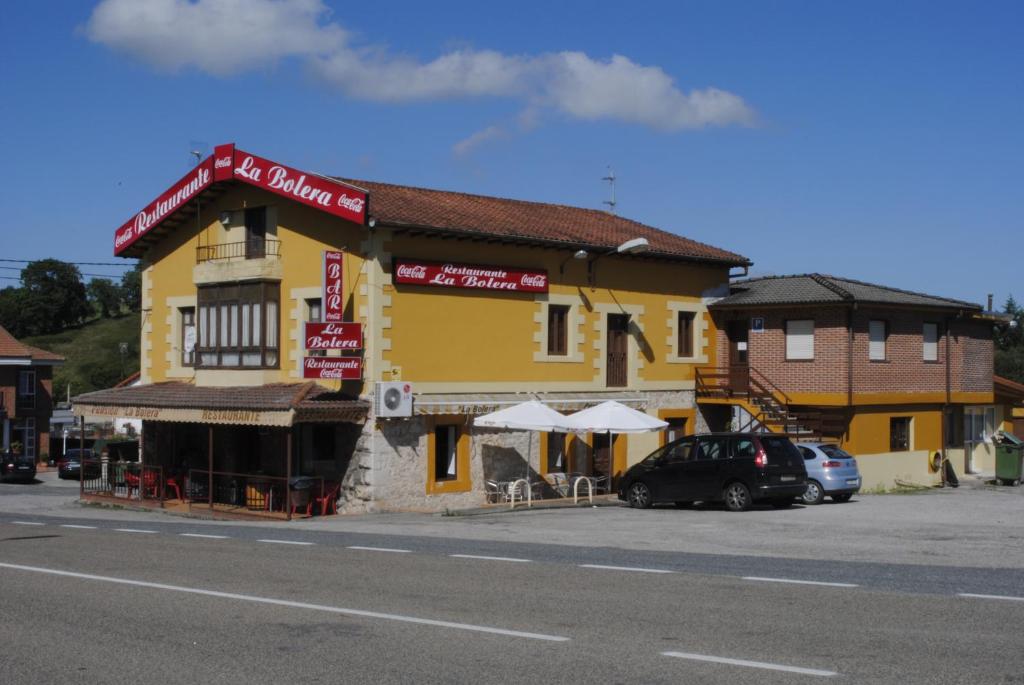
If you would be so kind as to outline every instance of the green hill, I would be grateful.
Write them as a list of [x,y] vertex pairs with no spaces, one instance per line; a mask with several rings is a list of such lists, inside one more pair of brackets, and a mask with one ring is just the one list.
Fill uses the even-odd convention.
[[[109,319],[96,319],[79,326],[66,329],[58,333],[25,338],[22,342],[65,356],[66,362],[55,370],[53,388],[54,400],[61,401],[66,400],[69,383],[72,396],[87,392],[111,387],[127,376],[139,370],[140,314],[136,312]],[[122,356],[120,349],[120,343],[127,343],[127,349]]]

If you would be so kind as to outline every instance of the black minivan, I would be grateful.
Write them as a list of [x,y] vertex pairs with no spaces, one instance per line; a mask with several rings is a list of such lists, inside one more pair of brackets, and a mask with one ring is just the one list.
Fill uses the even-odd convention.
[[718,433],[684,437],[663,446],[629,469],[620,480],[617,496],[635,508],[646,508],[656,503],[670,502],[685,506],[697,501],[723,501],[730,511],[744,511],[755,501],[766,501],[779,508],[791,506],[794,498],[803,494],[806,488],[806,472],[802,455],[788,437],[766,433]]

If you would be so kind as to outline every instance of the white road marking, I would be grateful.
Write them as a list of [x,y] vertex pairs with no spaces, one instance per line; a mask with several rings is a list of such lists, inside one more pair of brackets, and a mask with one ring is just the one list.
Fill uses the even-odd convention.
[[853,588],[860,587],[856,584],[834,582],[814,581],[791,579],[747,576],[742,578],[743,580],[765,582],[796,584],[833,587]]
[[348,549],[385,552],[392,553],[411,553],[411,550],[391,548],[386,548],[363,546],[348,546]]
[[79,529],[85,529],[94,530],[98,527],[89,525],[69,524],[62,524],[59,526],[64,528]]
[[222,535],[203,534],[189,533],[179,533],[180,536],[197,538],[210,539],[228,539],[228,536]]
[[488,626],[461,623],[394,614],[262,597],[179,586],[136,580],[80,573],[40,567],[26,566],[0,562],[1,568],[126,585],[227,599],[361,617],[498,635],[556,642],[568,642],[569,637],[512,630]]
[[300,541],[283,540],[275,539],[258,539],[258,542],[278,544],[292,545],[309,546],[316,544],[312,542]]
[[117,532],[136,533],[151,534],[155,534],[159,531],[151,530],[139,529],[123,528],[119,528],[114,530]]
[[12,524],[20,525],[37,526],[42,526],[46,524],[38,522],[20,521],[11,521]]
[[1024,597],[1014,596],[986,595],[988,594],[958,593],[957,596],[969,598],[989,599],[1024,602]]
[[676,658],[754,668],[825,677],[833,677],[839,675],[837,672],[761,662],[751,661],[688,653],[670,651],[661,653],[662,655]]
[[455,558],[476,559],[483,560],[502,561],[522,563],[531,563],[530,559],[515,558],[495,556],[476,555],[464,554],[451,554],[448,556]]
[[630,567],[590,564],[581,564],[580,567],[587,568],[609,570],[628,571],[663,574],[671,574],[676,572],[670,570],[636,567]]

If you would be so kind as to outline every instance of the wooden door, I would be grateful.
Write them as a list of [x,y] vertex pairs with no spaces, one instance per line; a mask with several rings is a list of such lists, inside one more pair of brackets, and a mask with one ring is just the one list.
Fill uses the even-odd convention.
[[628,383],[628,332],[629,316],[624,314],[609,314],[607,324],[607,356],[606,363],[608,387],[625,387]]
[[749,330],[746,319],[739,321],[730,321],[727,328],[727,333],[729,341],[729,389],[732,394],[747,394],[749,390],[748,338]]
[[245,250],[247,259],[262,258],[266,256],[266,207],[261,207],[245,209],[245,221],[246,239]]

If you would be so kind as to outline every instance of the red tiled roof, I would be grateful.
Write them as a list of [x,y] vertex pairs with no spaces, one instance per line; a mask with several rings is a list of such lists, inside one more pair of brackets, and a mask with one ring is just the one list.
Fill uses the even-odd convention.
[[19,357],[26,358],[27,361],[51,361],[60,362],[65,361],[63,357],[54,353],[21,343],[4,328],[0,325],[0,357]]
[[380,223],[394,226],[424,228],[444,232],[560,244],[567,248],[614,248],[628,240],[639,237],[647,238],[650,248],[645,254],[739,265],[751,263],[746,257],[599,210],[389,184],[362,180],[338,178],[343,181],[369,191],[369,214]]

